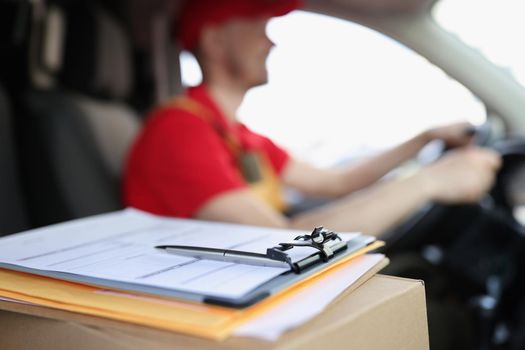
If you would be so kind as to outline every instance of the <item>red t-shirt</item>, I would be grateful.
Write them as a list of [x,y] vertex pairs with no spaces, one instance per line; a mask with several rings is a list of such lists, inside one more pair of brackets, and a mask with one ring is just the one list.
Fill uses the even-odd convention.
[[[223,138],[210,122],[185,110],[172,107],[164,107],[155,110],[151,113],[131,150],[126,167],[123,190],[125,206],[130,206],[156,214],[168,216],[191,217],[208,201],[215,196],[228,191],[248,187],[238,169],[235,156]],[[287,153],[276,145],[269,139],[250,130],[240,122],[232,126],[209,96],[204,85],[187,90],[186,95],[211,111],[215,122],[225,130],[229,130],[238,139],[244,150],[259,151],[266,155],[276,173],[280,175],[289,157]]]

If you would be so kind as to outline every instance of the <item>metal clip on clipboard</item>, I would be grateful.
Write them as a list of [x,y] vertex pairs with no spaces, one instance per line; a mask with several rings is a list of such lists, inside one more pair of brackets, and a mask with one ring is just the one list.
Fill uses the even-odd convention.
[[[281,243],[277,246],[267,249],[266,254],[252,252],[218,248],[172,245],[157,246],[154,248],[164,251],[168,253],[191,257],[198,259],[207,259],[227,262],[276,267],[284,267],[289,266],[293,272],[299,273],[311,266],[327,261],[343,250],[347,249],[347,242],[342,240],[336,233],[326,230],[322,227],[318,227],[313,230],[312,234],[299,236],[295,237],[293,241],[289,242]],[[293,261],[291,256],[286,252],[294,247],[310,247],[316,249],[317,252],[297,261]]]
[[[296,274],[311,266],[321,262],[325,262],[332,258],[336,254],[346,249],[347,247],[347,242],[343,241],[335,232],[324,230],[324,227],[318,227],[313,230],[312,234],[299,236],[295,237],[293,241],[289,242],[281,243],[277,246],[272,248],[268,248],[266,255],[269,259],[282,261],[287,263]],[[319,251],[314,254],[295,262],[294,263],[286,252],[294,247],[311,247]]]

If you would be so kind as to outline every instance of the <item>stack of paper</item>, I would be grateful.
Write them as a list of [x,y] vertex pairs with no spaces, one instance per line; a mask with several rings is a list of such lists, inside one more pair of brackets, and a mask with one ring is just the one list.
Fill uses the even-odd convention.
[[[282,274],[285,269],[200,260],[157,252],[153,246],[165,244],[178,244],[230,248],[258,252],[304,233],[199,221],[162,218],[134,210],[124,211],[70,222],[7,237],[0,240],[0,296],[30,303],[172,330],[215,339],[223,339],[232,333],[273,338],[285,330],[310,318],[350,285],[371,270],[376,271],[384,262],[383,255],[367,255],[349,263],[351,259],[377,247],[380,243],[373,244],[330,266],[329,270],[314,274],[278,292],[249,308],[235,309],[203,304],[203,296],[234,298],[240,297]],[[280,308],[307,309],[306,313],[285,313],[293,316],[273,328],[264,327],[264,318]],[[303,300],[310,300],[309,306],[314,298],[316,307],[304,308]],[[356,235],[346,235],[345,239],[352,239]],[[299,253],[309,255],[309,251]]]

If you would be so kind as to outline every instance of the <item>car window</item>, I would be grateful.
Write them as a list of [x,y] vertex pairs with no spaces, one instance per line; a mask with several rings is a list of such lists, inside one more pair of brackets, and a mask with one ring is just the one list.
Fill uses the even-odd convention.
[[525,86],[525,52],[523,48],[523,34],[525,30],[525,22],[523,18],[525,11],[525,2],[521,0],[440,0],[433,9],[433,16],[443,27],[460,37],[464,42],[477,49],[489,60],[508,71],[521,85]]
[[[351,22],[327,16],[300,11],[295,11],[289,15],[269,21],[268,34],[276,44],[268,60],[269,84],[251,90],[246,97],[239,112],[240,119],[253,129],[272,138],[296,156],[319,166],[330,166],[348,158],[355,157],[393,145],[428,127],[460,120],[467,120],[476,124],[483,123],[486,114],[483,105],[465,88],[418,54],[387,37],[369,29]],[[181,57],[183,83],[187,85],[197,85],[201,79],[197,64],[188,53],[183,53]]]

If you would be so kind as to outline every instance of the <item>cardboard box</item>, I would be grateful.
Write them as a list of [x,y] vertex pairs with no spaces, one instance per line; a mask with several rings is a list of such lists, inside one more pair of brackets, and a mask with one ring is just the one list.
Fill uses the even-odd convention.
[[349,294],[344,296],[329,306],[327,310],[311,321],[283,335],[278,341],[270,343],[255,339],[234,337],[222,342],[214,342],[202,339],[109,320],[39,307],[28,308],[27,306],[4,302],[0,304],[0,344],[0,349],[10,350],[23,349],[83,350],[92,349],[100,350],[169,349],[276,349],[295,349],[299,350],[320,349],[352,349],[367,350],[392,349],[415,350],[428,349],[428,333],[423,282],[381,275],[377,275]]

